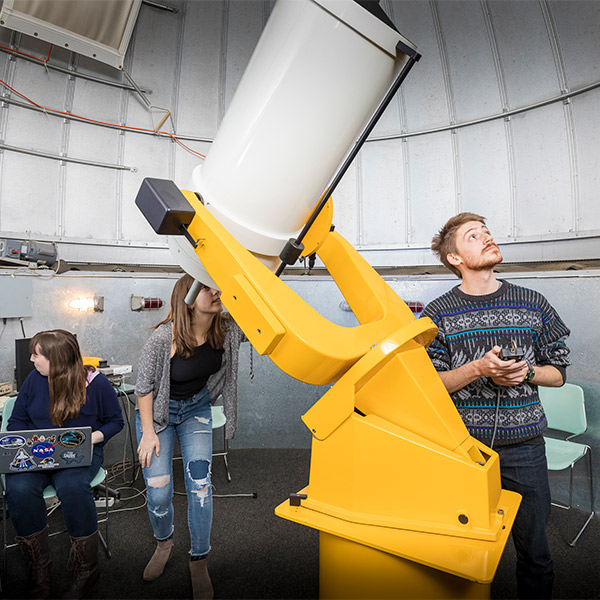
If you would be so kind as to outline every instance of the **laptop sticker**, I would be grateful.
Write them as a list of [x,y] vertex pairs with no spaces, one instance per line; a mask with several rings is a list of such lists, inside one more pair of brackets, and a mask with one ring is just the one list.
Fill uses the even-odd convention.
[[61,456],[66,462],[68,464],[75,462],[75,463],[79,463],[83,460],[84,456],[73,450],[66,450],[61,453]]
[[16,449],[21,447],[25,445],[26,441],[24,437],[12,435],[4,435],[0,440],[0,447],[7,449]]
[[43,435],[39,435],[35,434],[32,438],[28,438],[26,441],[27,446],[31,447],[40,443],[49,442],[47,443],[55,444],[56,440],[56,435],[50,435],[46,436],[42,434]]
[[55,451],[55,445],[47,442],[41,442],[32,447],[32,454],[37,457],[41,457],[42,458],[51,456]]
[[36,464],[30,456],[21,448],[17,453],[14,458],[10,465],[11,470],[20,472],[25,471],[32,468],[36,466]]
[[74,430],[62,433],[59,438],[59,443],[66,447],[76,447],[82,444],[85,439],[85,435],[80,431]]

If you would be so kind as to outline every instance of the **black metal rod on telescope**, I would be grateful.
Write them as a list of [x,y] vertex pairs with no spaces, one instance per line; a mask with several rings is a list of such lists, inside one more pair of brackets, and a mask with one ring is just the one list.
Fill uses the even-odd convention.
[[[338,185],[345,173],[388,106],[413,66],[422,56],[413,49],[399,41],[397,48],[408,56],[408,60],[402,69],[391,87],[366,126],[356,143],[329,186],[327,192],[313,212],[296,239],[295,243],[300,244]],[[282,261],[274,275],[278,277],[282,274],[287,264]]]

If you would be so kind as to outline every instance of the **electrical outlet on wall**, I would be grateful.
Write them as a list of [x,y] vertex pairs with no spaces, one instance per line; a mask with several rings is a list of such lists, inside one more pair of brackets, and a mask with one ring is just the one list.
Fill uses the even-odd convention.
[[0,382],[0,395],[5,395],[10,394],[13,390],[13,383],[11,382]]

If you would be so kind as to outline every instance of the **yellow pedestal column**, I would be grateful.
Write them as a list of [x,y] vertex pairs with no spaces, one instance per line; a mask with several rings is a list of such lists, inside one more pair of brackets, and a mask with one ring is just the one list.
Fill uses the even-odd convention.
[[406,559],[324,532],[320,532],[320,600],[344,599],[348,600],[371,599],[389,599],[436,600],[441,598],[463,600],[469,599],[486,600],[490,598],[490,584],[484,584],[458,577]]

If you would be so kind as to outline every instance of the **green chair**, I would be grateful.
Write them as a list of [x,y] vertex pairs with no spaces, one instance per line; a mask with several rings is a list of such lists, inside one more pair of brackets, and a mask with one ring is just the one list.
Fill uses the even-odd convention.
[[539,387],[539,396],[546,415],[549,428],[568,435],[564,440],[545,436],[547,461],[549,470],[558,471],[569,469],[570,476],[568,505],[555,502],[551,503],[561,508],[570,509],[572,505],[573,479],[574,466],[581,459],[587,455],[588,464],[590,504],[590,512],[585,522],[573,540],[569,545],[573,547],[591,520],[594,515],[594,500],[593,477],[591,449],[589,445],[572,441],[573,437],[585,433],[587,425],[584,396],[582,388],[576,385],[568,383],[559,388]]
[[[3,574],[6,575],[7,571],[7,550],[18,545],[15,543],[7,544],[7,507],[5,497],[5,476],[2,474],[1,479],[3,526]],[[98,520],[98,523],[105,523],[104,536],[100,530],[98,530],[100,540],[104,548],[107,557],[110,559],[111,555],[108,545],[108,488],[104,485],[104,516]],[[7,400],[2,411],[2,422],[0,428],[0,432],[7,431],[7,424],[14,407],[16,397],[12,397]],[[101,467],[96,475],[93,479],[90,485],[93,488],[105,481],[106,477],[106,471]],[[56,490],[51,484],[44,489],[43,495],[44,499],[57,498]],[[67,531],[67,529],[62,530],[50,533],[50,536],[58,535]]]

